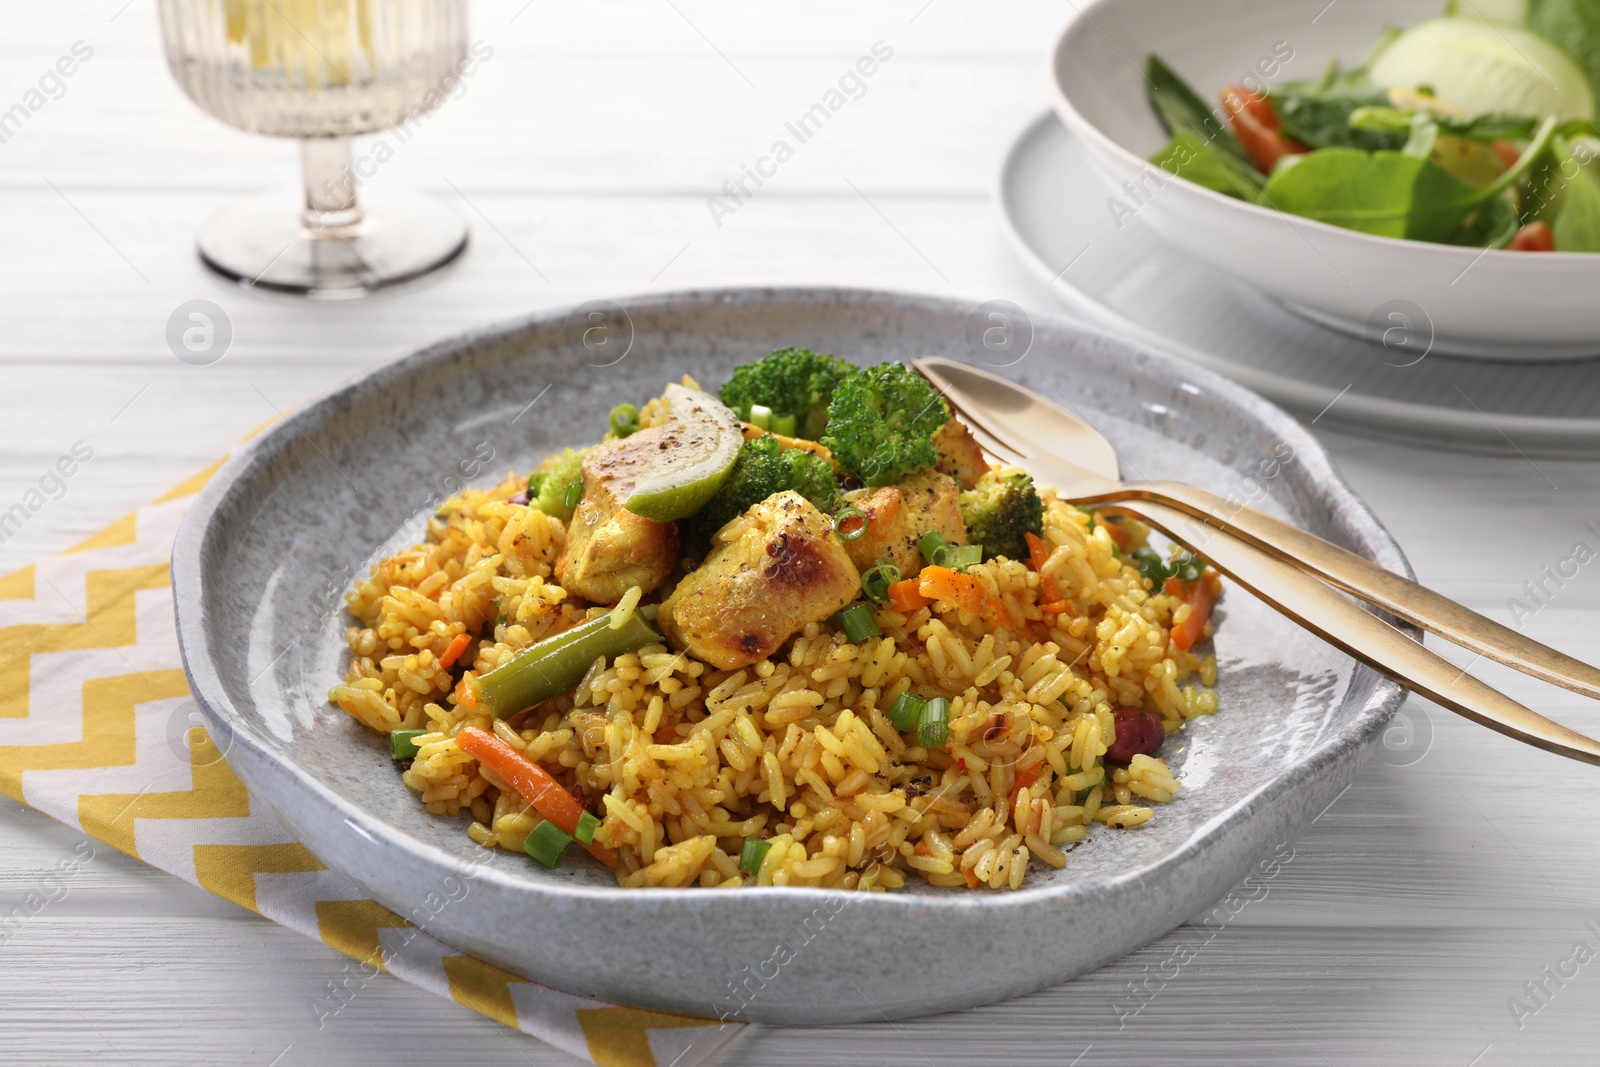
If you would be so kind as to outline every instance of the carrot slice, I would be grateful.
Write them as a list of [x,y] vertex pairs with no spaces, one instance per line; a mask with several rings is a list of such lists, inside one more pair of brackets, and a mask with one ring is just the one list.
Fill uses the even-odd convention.
[[909,614],[932,602],[919,591],[920,578],[914,577],[890,584],[887,589],[888,603],[894,610],[903,614]]
[[1041,776],[1044,765],[1041,763],[1015,773],[1013,787],[1009,795],[1011,812],[1015,813],[1019,795],[1033,784]]
[[987,592],[979,581],[973,577],[950,568],[931,565],[923,568],[919,577],[919,592],[924,597],[953,604],[959,608],[975,615],[987,615]]
[[473,639],[471,635],[463,633],[455,636],[439,660],[440,667],[445,670],[449,670],[466,651],[470,646]]
[[1191,610],[1183,622],[1174,626],[1171,631],[1171,643],[1181,651],[1187,651],[1202,637],[1204,628],[1210,617],[1217,598],[1217,585],[1211,575],[1207,574],[1192,582],[1185,582],[1175,578],[1168,579],[1163,586],[1166,592],[1179,598],[1190,606]]
[[[570,835],[575,835],[584,807],[547,772],[495,735],[473,727],[466,727],[455,736],[462,750],[490,769],[532,805],[539,814]],[[596,843],[585,847],[595,858],[613,868],[618,864],[618,857],[612,849]]]
[[1062,598],[1057,585],[1052,577],[1043,574],[1044,567],[1052,552],[1050,545],[1042,538],[1030,532],[1025,531],[1024,536],[1028,547],[1031,565],[1035,571],[1041,574],[1041,590],[1047,602],[1052,603],[1060,602]]

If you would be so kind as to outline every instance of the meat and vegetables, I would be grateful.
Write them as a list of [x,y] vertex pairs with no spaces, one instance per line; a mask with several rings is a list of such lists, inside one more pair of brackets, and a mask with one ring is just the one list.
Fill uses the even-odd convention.
[[891,586],[915,585],[926,567],[934,584],[958,582],[965,567],[989,558],[1032,559],[1026,536],[1042,533],[1043,502],[1026,472],[991,468],[976,440],[927,381],[900,363],[859,368],[833,357],[791,347],[736,369],[717,398],[687,385],[673,385],[643,413],[631,403],[616,407],[604,442],[584,450],[567,449],[546,459],[529,483],[527,503],[565,522],[566,538],[554,575],[569,595],[600,605],[661,595],[621,631],[601,628],[591,636],[568,631],[539,643],[476,682],[478,697],[504,716],[545,698],[595,659],[660,637],[723,670],[765,660],[807,625],[834,618],[848,634],[876,634],[866,603],[888,604]]

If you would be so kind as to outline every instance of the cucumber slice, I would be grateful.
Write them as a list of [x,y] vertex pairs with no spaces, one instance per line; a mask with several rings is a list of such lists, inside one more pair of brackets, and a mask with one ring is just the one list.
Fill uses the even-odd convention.
[[1552,114],[1560,121],[1595,116],[1594,94],[1583,71],[1559,48],[1542,37],[1518,27],[1464,18],[1440,17],[1423,22],[1405,31],[1379,56],[1368,71],[1373,83],[1382,88],[1414,89],[1421,85],[1431,86],[1438,100],[1462,110],[1469,116],[1495,112],[1543,118]]
[[714,397],[680,385],[668,385],[664,395],[669,407],[660,447],[624,504],[628,510],[659,523],[684,518],[699,511],[727,480],[743,442],[743,428],[736,414]]

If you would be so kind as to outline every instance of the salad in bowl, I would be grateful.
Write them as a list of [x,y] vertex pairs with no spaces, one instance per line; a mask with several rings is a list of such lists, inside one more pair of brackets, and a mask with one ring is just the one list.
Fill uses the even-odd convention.
[[1219,91],[1219,107],[1209,106],[1161,57],[1151,52],[1146,61],[1147,99],[1170,139],[1150,160],[1167,172],[1251,204],[1378,236],[1480,248],[1538,251],[1600,252],[1600,130],[1595,123],[1595,82],[1600,80],[1600,4],[1585,0],[1482,4],[1469,0],[1458,9],[1403,29],[1388,26],[1360,63],[1349,67],[1335,57],[1317,77],[1269,85],[1250,76]]

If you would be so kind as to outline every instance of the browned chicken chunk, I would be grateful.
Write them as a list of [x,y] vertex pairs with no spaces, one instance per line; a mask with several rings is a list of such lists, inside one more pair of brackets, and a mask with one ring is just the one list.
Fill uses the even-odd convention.
[[661,606],[658,621],[673,644],[722,669],[736,669],[767,657],[808,623],[823,621],[850,604],[860,593],[860,574],[832,530],[832,521],[796,492],[783,491],[768,498],[715,534],[712,550],[700,567],[686,576]]
[[580,466],[584,493],[568,526],[566,546],[556,565],[556,578],[570,593],[600,604],[614,603],[634,584],[647,593],[662,584],[678,561],[679,541],[676,523],[658,523],[628,511],[624,505],[660,441],[661,429],[649,427],[621,440],[602,443],[585,455]]
[[963,489],[971,489],[976,485],[980,477],[991,468],[968,427],[953,415],[933,437],[933,443],[940,456],[936,469],[954,478]]
[[844,543],[846,551],[858,569],[866,570],[885,557],[906,576],[915,575],[924,563],[918,546],[921,536],[935,530],[952,544],[963,545],[968,541],[959,506],[959,487],[952,478],[930,468],[909,477],[898,484],[871,489],[850,500],[850,504],[864,512],[868,520],[866,532],[859,538]]

